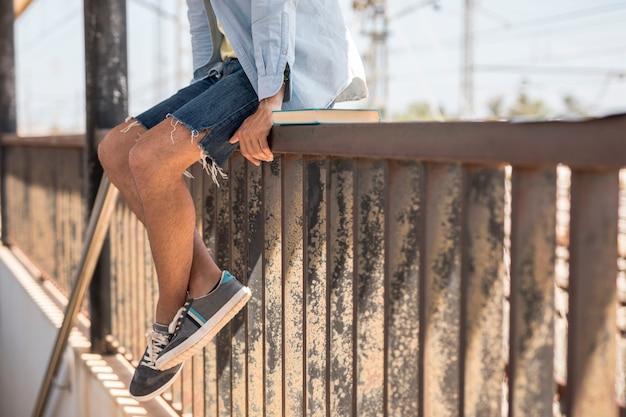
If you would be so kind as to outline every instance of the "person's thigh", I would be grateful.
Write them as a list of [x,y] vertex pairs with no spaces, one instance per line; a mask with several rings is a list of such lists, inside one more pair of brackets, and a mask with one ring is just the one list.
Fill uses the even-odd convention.
[[207,166],[221,168],[234,151],[239,146],[228,142],[245,119],[255,112],[259,104],[257,95],[237,60],[231,60],[226,63],[224,75],[208,89],[175,111],[171,113],[173,131],[181,124],[189,131],[192,141],[197,141],[200,148],[199,159]]
[[211,88],[220,78],[215,77],[209,77],[196,82],[179,90],[170,97],[164,100],[145,111],[133,117],[134,121],[149,130],[165,120],[167,116],[173,113]]

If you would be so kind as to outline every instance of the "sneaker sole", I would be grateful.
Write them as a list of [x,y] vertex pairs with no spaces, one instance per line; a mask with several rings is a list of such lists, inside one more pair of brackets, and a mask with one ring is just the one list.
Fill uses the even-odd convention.
[[132,398],[140,402],[148,401],[160,395],[172,385],[176,380],[180,374],[184,366],[183,364],[179,369],[173,377],[167,383],[157,390],[149,394],[142,396],[135,396],[132,394],[130,394],[131,398]]
[[234,317],[246,304],[251,296],[251,292],[249,288],[243,287],[209,320],[187,339],[175,348],[165,353],[156,360],[156,367],[160,370],[166,370],[171,368],[184,361],[199,352],[205,345],[211,339],[227,324],[231,321]]

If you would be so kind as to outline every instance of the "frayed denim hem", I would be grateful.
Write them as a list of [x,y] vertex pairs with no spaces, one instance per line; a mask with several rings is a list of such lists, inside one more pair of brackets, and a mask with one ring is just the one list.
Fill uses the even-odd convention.
[[[199,161],[201,164],[204,171],[209,175],[210,175],[214,183],[219,187],[220,185],[218,176],[224,180],[228,178],[227,174],[224,171],[215,161],[212,156],[207,153],[202,146],[198,143],[198,147],[200,151],[200,157]],[[190,132],[190,139],[192,143],[199,136],[200,132],[192,128],[171,114],[165,116],[171,119],[170,124],[172,128],[170,139],[173,141],[173,135],[176,130],[177,125],[180,123],[184,125]],[[193,176],[187,171],[184,172],[187,177],[193,178]]]

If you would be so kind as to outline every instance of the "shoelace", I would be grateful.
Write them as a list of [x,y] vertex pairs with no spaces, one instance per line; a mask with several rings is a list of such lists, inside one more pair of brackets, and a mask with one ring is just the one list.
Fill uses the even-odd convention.
[[[166,346],[171,338],[166,335],[155,331],[146,332],[147,344],[147,349],[142,360],[143,365],[156,370],[156,360],[158,355]],[[184,306],[177,311],[174,318],[168,327],[169,334],[172,335],[179,329],[182,322],[182,319],[186,313],[187,309],[191,301],[187,301]]]
[[156,370],[155,362],[158,355],[165,347],[169,341],[168,336],[155,331],[146,333],[147,343],[147,348],[146,352],[143,357],[142,361],[143,365]]
[[177,332],[181,325],[184,317],[186,314],[188,308],[191,303],[188,298],[183,307],[178,310],[168,328],[168,332],[173,335]]

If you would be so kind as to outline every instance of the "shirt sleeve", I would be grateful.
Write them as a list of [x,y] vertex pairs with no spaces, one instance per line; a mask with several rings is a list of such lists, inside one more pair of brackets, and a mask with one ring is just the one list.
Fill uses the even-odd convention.
[[187,12],[189,23],[190,31],[193,62],[193,67],[194,71],[207,64],[211,56],[212,45],[211,34],[203,0],[187,0],[188,12]]
[[[284,81],[287,83],[286,90],[291,92],[291,77],[285,78],[285,70],[293,67],[295,51],[296,10],[297,0],[256,0],[251,2],[252,32],[255,62],[258,74],[258,95],[260,100],[275,95],[280,89]],[[289,98],[286,94],[285,101]]]

